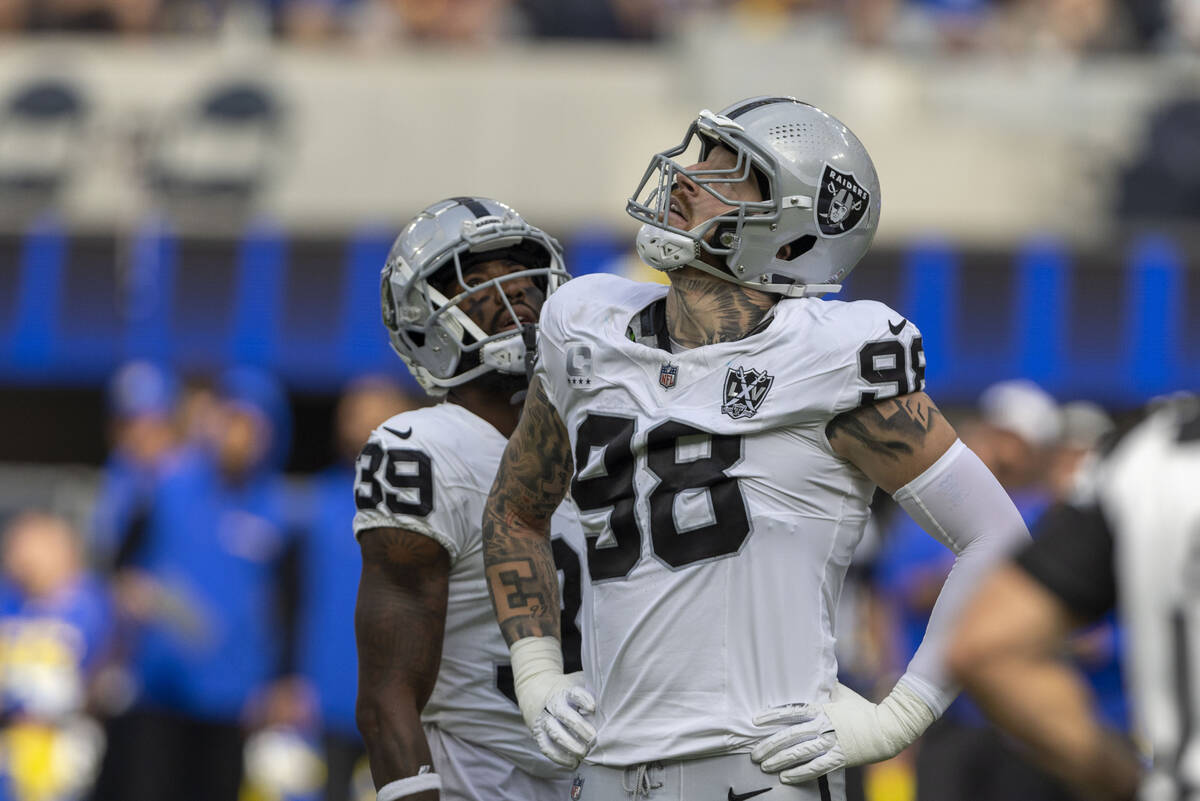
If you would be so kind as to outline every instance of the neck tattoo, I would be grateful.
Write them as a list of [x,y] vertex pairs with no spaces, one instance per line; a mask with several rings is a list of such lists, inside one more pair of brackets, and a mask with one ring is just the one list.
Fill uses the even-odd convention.
[[686,348],[738,340],[753,333],[777,300],[775,296],[708,276],[673,275],[666,301],[666,318],[669,335],[673,341]]

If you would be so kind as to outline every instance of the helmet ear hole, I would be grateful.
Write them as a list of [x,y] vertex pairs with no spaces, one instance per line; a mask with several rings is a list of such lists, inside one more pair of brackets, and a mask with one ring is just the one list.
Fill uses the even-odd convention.
[[779,253],[777,257],[785,261],[793,261],[806,253],[812,249],[816,243],[817,239],[815,235],[807,234],[796,239],[780,248]]

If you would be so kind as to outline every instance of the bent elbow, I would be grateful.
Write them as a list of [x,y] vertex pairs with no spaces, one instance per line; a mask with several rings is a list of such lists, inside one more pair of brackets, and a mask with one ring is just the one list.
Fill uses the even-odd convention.
[[377,692],[360,690],[356,700],[355,715],[357,727],[365,742],[371,743],[378,742],[401,728],[413,725],[419,725],[419,712],[413,698],[406,694],[396,694],[388,695]]

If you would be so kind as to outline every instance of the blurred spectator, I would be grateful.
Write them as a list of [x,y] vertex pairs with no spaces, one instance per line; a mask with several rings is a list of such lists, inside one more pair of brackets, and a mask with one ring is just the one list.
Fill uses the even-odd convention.
[[345,17],[352,7],[359,4],[354,0],[272,0],[271,5],[280,33],[290,41],[303,44],[315,44],[327,41],[343,33],[345,29]]
[[996,383],[984,390],[979,399],[979,422],[968,428],[964,438],[997,477],[1018,506],[1027,522],[1038,517],[1050,501],[1044,482],[1047,458],[1057,444],[1062,430],[1061,414],[1054,399],[1032,381],[1014,380]]
[[315,690],[320,710],[323,750],[328,773],[324,801],[347,801],[353,772],[365,754],[355,719],[357,665],[353,621],[361,562],[360,551],[350,526],[354,513],[354,463],[372,430],[390,417],[415,406],[394,381],[381,376],[367,376],[348,384],[337,406],[335,422],[335,446],[338,460],[313,478],[301,545],[300,671]]
[[107,594],[100,582],[85,571],[79,534],[63,519],[35,511],[19,515],[5,530],[0,558],[4,577],[0,581],[0,717],[0,799],[16,801],[73,801],[89,790],[104,748],[103,731],[88,715],[89,688],[95,672],[110,643],[112,612]]
[[523,11],[531,34],[540,38],[629,39],[647,39],[657,34],[671,11],[679,12],[679,3],[674,4],[652,0],[520,0],[518,6]]
[[145,361],[135,361],[122,366],[110,380],[108,394],[110,456],[104,468],[93,520],[93,546],[99,563],[110,565],[115,558],[119,539],[137,517],[145,514],[163,470],[177,444],[174,416],[177,397],[176,380],[166,369]]
[[155,28],[161,8],[161,0],[0,0],[0,22],[11,20],[21,27],[37,31],[112,32],[131,34],[147,33]]
[[1047,479],[1048,486],[1056,501],[1064,501],[1070,496],[1074,488],[1079,471],[1088,458],[1115,429],[1113,420],[1101,407],[1088,401],[1075,401],[1063,405],[1061,409],[1062,435],[1050,461]]
[[244,723],[251,717],[258,724],[292,723],[311,714],[298,682],[285,680],[292,668],[296,579],[291,535],[285,524],[285,498],[278,470],[289,449],[290,415],[285,396],[273,378],[242,367],[226,373],[218,383],[219,423],[208,430],[215,439],[210,450],[193,448],[169,467],[143,523],[131,525],[118,554],[117,598],[123,612],[141,625],[131,653],[136,692],[135,706],[110,726],[111,745],[100,781],[99,797],[136,801],[181,798],[197,801],[236,801],[243,768]]
[[405,32],[410,38],[420,41],[433,41],[464,44],[480,44],[496,38],[504,31],[505,14],[510,7],[510,0],[384,0],[398,16]]

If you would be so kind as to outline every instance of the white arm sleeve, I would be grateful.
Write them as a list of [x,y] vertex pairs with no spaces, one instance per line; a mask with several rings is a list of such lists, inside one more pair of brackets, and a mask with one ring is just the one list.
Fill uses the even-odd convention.
[[953,700],[959,690],[945,673],[944,660],[946,643],[958,613],[978,586],[983,573],[996,562],[1030,539],[1029,532],[1011,499],[983,462],[959,439],[928,469],[893,494],[893,498],[916,522],[955,553],[955,563],[934,605],[924,638],[900,681],[927,703],[939,716]]

